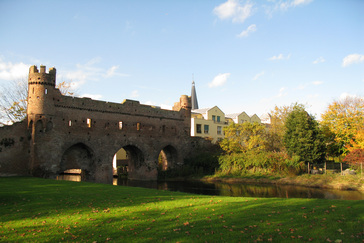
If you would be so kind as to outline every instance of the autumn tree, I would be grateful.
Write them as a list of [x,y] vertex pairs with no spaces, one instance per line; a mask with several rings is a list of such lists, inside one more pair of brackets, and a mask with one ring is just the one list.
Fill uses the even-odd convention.
[[[6,85],[0,86],[0,125],[13,124],[11,123],[22,121],[26,116],[27,105],[28,89],[28,81],[24,78],[19,80],[10,82]],[[63,95],[73,95],[76,93],[72,87],[71,83],[64,81],[55,86],[57,87]]]
[[245,123],[239,124],[232,123],[228,127],[224,128],[225,137],[220,143],[221,148],[225,151],[229,153],[236,153],[250,151],[260,151],[265,149],[266,143],[266,131],[264,126],[256,122],[252,123],[246,122]]
[[362,172],[363,174],[362,169],[364,161],[364,149],[354,149],[347,154],[343,160],[343,161],[348,163],[354,166],[355,167],[359,167],[359,164],[361,169],[361,174]]
[[321,124],[329,129],[334,135],[334,140],[337,144],[338,148],[337,154],[346,154],[357,143],[363,143],[362,132],[364,121],[364,97],[346,97],[345,99],[333,101],[328,107],[326,111],[322,115],[322,120]]
[[299,156],[300,160],[309,163],[317,162],[322,161],[325,157],[325,148],[321,132],[320,131],[318,122],[314,118],[314,117],[308,114],[302,106],[295,106],[292,111],[288,115],[285,124],[286,129],[283,140],[288,153],[291,156]]

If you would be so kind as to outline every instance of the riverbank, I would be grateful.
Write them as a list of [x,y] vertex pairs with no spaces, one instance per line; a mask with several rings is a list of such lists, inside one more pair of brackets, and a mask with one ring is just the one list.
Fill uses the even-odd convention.
[[247,242],[265,241],[282,242],[302,241],[325,242],[361,242],[363,231],[364,204],[360,201],[305,199],[291,199],[207,196],[159,190],[81,182],[60,181],[35,178],[0,178],[0,237],[0,241],[9,242],[119,242]]
[[214,175],[212,176],[207,176],[201,179],[202,181],[209,182],[239,183],[260,184],[269,184],[288,185],[303,186],[307,187],[328,189],[351,190],[364,191],[364,177],[360,177],[360,175],[348,175],[342,176],[339,174],[323,174],[313,175],[305,174],[300,176],[290,177],[285,177],[281,178],[276,176],[256,176],[252,175],[244,177],[234,177]]

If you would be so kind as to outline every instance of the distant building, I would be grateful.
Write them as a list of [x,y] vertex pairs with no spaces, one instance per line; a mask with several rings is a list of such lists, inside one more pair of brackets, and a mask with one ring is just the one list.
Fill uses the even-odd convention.
[[196,96],[195,81],[192,82],[191,95],[192,110],[191,113],[191,136],[201,137],[209,139],[214,143],[223,139],[224,135],[223,129],[227,126],[232,123],[241,124],[245,122],[251,122],[249,123],[257,122],[261,124],[260,118],[255,114],[251,117],[244,112],[226,115],[219,107],[215,106],[211,108],[202,109],[198,109],[197,94]]
[[223,128],[227,126],[228,124],[225,118],[225,114],[216,106],[212,108],[204,109],[198,109],[192,110],[191,115],[191,136],[194,136],[206,138],[210,138],[213,143],[224,138]]
[[225,115],[223,111],[219,107],[215,106],[214,107],[205,109],[198,109],[192,110],[191,115],[191,136],[201,137],[205,138],[209,138],[214,143],[223,139],[224,135],[223,129],[227,126],[232,123],[241,124],[245,122],[249,122],[251,123],[256,122],[261,124],[261,120],[257,115],[249,116],[244,112],[235,114]]

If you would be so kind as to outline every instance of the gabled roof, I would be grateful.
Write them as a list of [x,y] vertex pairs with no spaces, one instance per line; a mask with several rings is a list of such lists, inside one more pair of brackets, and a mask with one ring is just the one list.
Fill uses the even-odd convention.
[[204,108],[202,109],[195,109],[190,111],[193,113],[200,114],[204,114],[209,110],[212,108]]
[[191,110],[192,113],[199,114],[205,114],[209,111],[215,108],[216,108],[222,112],[223,113],[224,113],[218,106],[214,106],[214,107],[199,109]]
[[224,116],[232,119],[233,119],[241,115],[242,114],[246,114],[244,115],[250,116],[245,113],[247,112],[240,112],[242,113],[238,113],[228,114]]

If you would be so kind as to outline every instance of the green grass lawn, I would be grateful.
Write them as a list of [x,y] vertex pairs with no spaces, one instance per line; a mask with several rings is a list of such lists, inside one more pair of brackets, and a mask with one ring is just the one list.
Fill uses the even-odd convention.
[[362,242],[364,237],[364,201],[355,201],[303,199],[253,198],[235,197],[205,196],[166,191],[80,182],[59,181],[34,178],[0,178],[0,242],[103,242],[107,241],[116,242],[249,242],[264,241],[283,242],[302,241],[325,242]]

